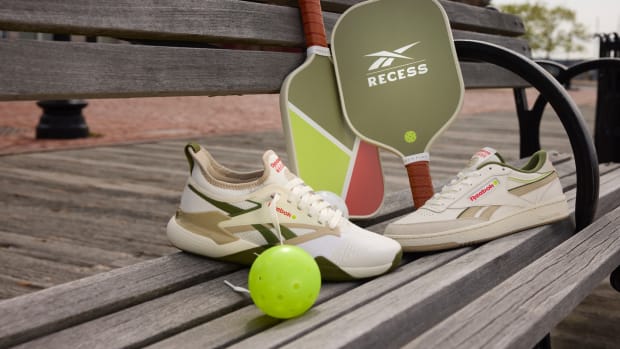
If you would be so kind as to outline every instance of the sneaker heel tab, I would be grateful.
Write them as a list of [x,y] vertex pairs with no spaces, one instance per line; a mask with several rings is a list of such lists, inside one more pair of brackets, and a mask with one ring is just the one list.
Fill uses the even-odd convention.
[[550,163],[548,160],[547,152],[543,150],[539,150],[533,154],[528,162],[524,167],[524,169],[530,171],[530,172],[534,172],[538,171],[544,167],[546,163]]
[[184,151],[190,168],[190,173],[191,173],[194,167],[194,159],[192,153],[197,153],[201,149],[200,145],[199,145],[195,143],[188,143],[185,147]]

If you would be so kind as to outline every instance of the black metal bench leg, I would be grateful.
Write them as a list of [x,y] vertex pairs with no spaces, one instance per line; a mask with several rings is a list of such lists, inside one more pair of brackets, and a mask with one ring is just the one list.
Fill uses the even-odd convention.
[[43,109],[43,113],[36,128],[36,139],[67,139],[88,137],[89,133],[89,129],[82,113],[82,109],[87,106],[87,102],[80,100],[50,100],[46,101],[40,101],[36,104]]
[[550,349],[551,347],[551,337],[549,333],[542,339],[542,340],[535,345],[533,349]]
[[598,70],[598,84],[596,112],[594,138],[599,160],[600,163],[611,162],[620,162],[620,69],[617,67],[607,67]]
[[[48,100],[36,102],[38,106],[43,109],[43,113],[36,128],[36,139],[61,139],[84,138],[89,136],[89,130],[81,110],[87,106],[86,101],[73,99],[75,100]],[[57,41],[70,41],[70,35],[62,34],[54,34],[53,39]]]
[[531,111],[528,108],[527,96],[524,88],[515,88],[513,91],[515,102],[519,125],[520,137],[520,157],[523,158],[531,156],[532,154],[541,149],[540,140],[540,124],[542,116],[542,111],[538,112],[534,107]]
[[611,285],[616,291],[620,292],[620,266],[619,266],[611,273],[610,277],[610,281]]

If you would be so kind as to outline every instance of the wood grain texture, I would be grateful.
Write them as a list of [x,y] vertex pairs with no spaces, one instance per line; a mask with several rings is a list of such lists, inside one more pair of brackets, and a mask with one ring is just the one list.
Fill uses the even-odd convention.
[[[463,29],[484,32],[495,33],[499,33],[510,36],[519,36],[524,34],[525,30],[522,20],[517,16],[499,12],[492,8],[485,8],[474,6],[470,6],[446,0],[439,0],[441,5],[447,13],[452,28],[457,29]],[[323,9],[332,12],[342,12],[352,5],[362,2],[360,0],[331,0],[327,1],[321,1]],[[287,3],[289,4],[294,1],[279,0],[278,3]]]
[[[0,84],[0,100],[31,100],[77,98],[100,98],[154,96],[215,95],[277,93],[285,77],[303,61],[302,53],[153,46],[119,44],[0,40],[0,51],[4,64],[0,66],[3,84]],[[503,69],[489,64],[463,63],[462,68],[466,88],[526,86],[522,79]],[[497,41],[516,50],[522,49],[521,40],[512,41],[504,39]]]
[[277,347],[311,331],[316,328],[350,312],[377,298],[395,288],[417,278],[450,261],[470,251],[470,248],[462,248],[435,254],[418,257],[413,261],[380,278],[372,280],[344,294],[334,298],[316,307],[313,312],[302,318],[279,324],[260,333],[235,344],[231,348],[259,348]]
[[[0,230],[0,245],[4,248],[18,253],[23,256],[33,257],[42,260],[52,260],[84,268],[93,269],[99,271],[106,271],[114,267],[128,266],[145,260],[144,258],[137,257],[127,253],[112,251],[86,246],[80,246],[67,239],[51,238],[35,238],[31,236],[22,234],[16,234]],[[46,276],[49,276],[49,272],[45,272]]]
[[[303,46],[303,37],[298,10],[293,8],[241,1],[227,0],[208,0],[202,1],[188,0],[140,1],[120,0],[50,1],[26,0],[18,2],[3,0],[0,3],[0,28],[7,30],[33,32],[70,33],[94,36],[106,36],[119,38],[176,41],[188,41],[213,43],[230,42],[265,45]],[[332,14],[328,23],[333,24],[336,16]]]
[[[294,348],[302,345],[306,347],[320,347],[328,344],[334,347],[377,348],[396,348],[408,342],[449,315],[467,304],[549,249],[570,236],[570,224],[566,221],[556,225],[533,229],[490,242],[438,268],[427,274],[388,293],[289,343],[283,347]],[[405,332],[402,325],[407,323]]]
[[[0,319],[0,346],[12,346],[43,335],[120,310],[128,306],[152,299],[179,290],[197,283],[205,278],[213,278],[233,271],[241,267],[232,264],[212,261],[182,253],[176,254],[118,269],[49,288],[44,290],[0,302],[0,311],[3,315]],[[54,303],[54,308],[48,305]]]
[[[94,36],[103,36],[138,39],[219,43],[234,42],[259,45],[304,46],[298,10],[287,6],[296,6],[296,1],[280,1],[278,5],[232,0],[178,0],[150,1],[108,0],[103,1],[89,0],[82,1],[72,0],[55,1],[27,0],[20,1],[0,0],[0,28],[4,30],[31,32],[70,33]],[[442,1],[453,28],[515,36],[522,35],[525,30],[519,17],[487,9]],[[328,1],[322,3],[326,10],[339,12],[360,1]],[[325,13],[324,17],[328,37],[338,17],[336,13]]]
[[317,304],[307,313],[302,317],[285,321],[269,321],[254,307],[249,307],[238,310],[220,318],[183,332],[154,344],[150,348],[175,348],[180,346],[195,347],[214,347],[229,346],[233,343],[244,340],[231,347],[244,347],[263,348],[276,346],[282,344],[335,318],[373,299],[395,287],[419,276],[469,251],[467,248],[424,257],[417,258],[410,255],[405,257],[404,265],[390,273],[378,278],[353,286],[349,284],[331,283],[324,284]]
[[578,307],[573,310],[570,315],[556,326],[551,333],[552,344],[552,348],[557,349],[569,349],[581,347],[588,348],[610,348],[620,342],[620,333],[617,329],[620,322],[620,294],[616,290],[612,288],[607,278],[598,285],[596,289],[581,302]]
[[127,97],[138,96],[201,95],[267,93],[277,92],[285,76],[300,64],[303,58],[301,54],[278,52],[188,48],[114,44],[94,44],[67,42],[20,41],[1,41],[0,50],[4,62],[0,69],[3,81],[0,87],[0,100],[26,100],[30,99]]
[[[353,311],[330,323],[316,329],[311,333],[289,343],[288,347],[292,348],[298,345],[317,346],[328,345],[350,347],[397,347],[410,341],[485,292],[488,289],[492,288],[570,236],[571,225],[566,221],[557,224],[541,227],[515,234],[490,242],[455,260]],[[605,182],[601,184],[601,201],[605,202],[609,200],[617,203],[616,193],[620,190],[616,183]],[[567,193],[570,208],[574,202],[574,189]],[[408,323],[407,331],[402,331],[402,323]],[[388,345],[384,338],[391,338]],[[552,327],[546,327],[546,332],[550,331]],[[592,287],[598,283],[594,280]]]
[[252,303],[248,295],[236,293],[225,284],[224,280],[228,281],[235,285],[247,287],[247,269],[243,269],[154,299],[119,311],[60,331],[23,344],[17,347],[26,348],[115,348],[140,347],[209,321]]
[[592,224],[571,238],[516,274],[415,340],[409,343],[408,348],[463,348],[467,347],[486,348],[531,348],[558,323],[568,315],[572,309],[596,287],[601,280],[620,264],[620,207],[598,219]]

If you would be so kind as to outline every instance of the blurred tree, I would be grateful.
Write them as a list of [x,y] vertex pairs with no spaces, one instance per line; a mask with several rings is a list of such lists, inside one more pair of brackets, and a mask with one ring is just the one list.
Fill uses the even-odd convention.
[[584,25],[577,22],[575,12],[568,8],[560,6],[550,8],[544,4],[538,3],[512,4],[498,6],[502,11],[520,16],[523,20],[526,28],[525,36],[534,52],[542,53],[545,58],[549,58],[551,53],[558,48],[567,53],[582,52],[586,48],[580,43],[590,37]]

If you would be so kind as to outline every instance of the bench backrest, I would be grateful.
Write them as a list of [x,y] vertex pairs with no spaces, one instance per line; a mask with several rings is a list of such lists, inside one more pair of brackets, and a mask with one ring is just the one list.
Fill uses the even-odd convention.
[[[124,0],[0,0],[0,30],[9,31],[54,33],[123,39],[121,43],[62,41],[45,41],[14,39],[0,39],[0,100],[25,100],[190,95],[223,95],[277,93],[285,76],[302,62],[305,54],[301,23],[296,1],[278,0],[267,3],[232,0],[184,0],[136,1]],[[441,0],[450,20],[455,39],[475,39],[495,43],[529,56],[530,52],[526,41],[518,37],[524,33],[523,22],[517,17],[490,9]],[[519,78],[501,68],[473,62],[462,62],[462,69],[467,88],[498,87],[512,87],[524,84]],[[359,0],[333,0],[322,2],[328,35],[340,14]]]

